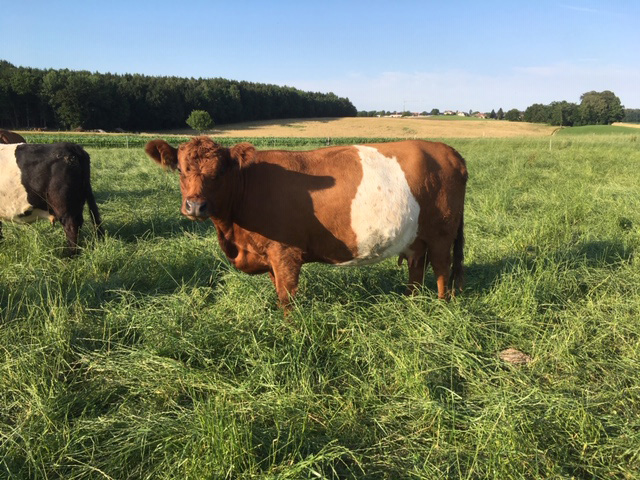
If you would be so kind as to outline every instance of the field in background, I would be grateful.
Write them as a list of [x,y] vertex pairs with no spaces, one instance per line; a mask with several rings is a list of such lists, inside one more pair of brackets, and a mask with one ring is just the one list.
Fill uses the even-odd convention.
[[640,132],[637,127],[633,127],[633,124],[617,124],[615,125],[597,125],[563,128],[557,131],[557,135],[566,136],[572,136],[576,135],[585,136],[600,137],[604,135],[630,135],[636,138]]
[[[349,143],[350,139],[369,138],[387,139],[406,138],[505,138],[550,136],[558,128],[541,124],[501,121],[451,116],[418,118],[328,118],[279,120],[252,122],[218,126],[206,134],[225,141],[258,138],[262,139],[271,138],[286,146],[294,142],[305,143],[310,139],[316,143],[329,139],[334,143]],[[20,132],[30,142],[70,139],[79,143],[96,146],[136,146],[147,139],[146,137],[160,135],[168,139],[180,141],[197,133],[186,128],[169,132],[147,133],[141,135],[127,134],[108,134],[57,132]]]
[[[467,158],[470,175],[465,217],[467,289],[449,304],[437,300],[431,271],[420,294],[409,299],[401,295],[407,272],[392,259],[371,267],[349,268],[305,265],[294,312],[286,319],[276,307],[275,292],[267,276],[251,277],[233,270],[220,252],[211,223],[192,223],[179,215],[180,197],[177,176],[157,168],[139,148],[91,148],[93,188],[108,232],[105,241],[94,241],[88,223],[83,229],[84,252],[75,260],[61,259],[64,233],[45,222],[28,226],[5,225],[0,256],[0,478],[158,478],[162,479],[241,478],[636,478],[640,467],[640,262],[636,260],[640,241],[640,144],[627,135],[499,139],[453,139],[449,142]],[[499,353],[510,346],[531,356],[530,363],[515,366],[500,359]]]
[[272,121],[249,122],[215,128],[212,135],[226,137],[370,137],[405,138],[466,138],[487,137],[492,138],[542,136],[550,135],[556,128],[547,125],[519,122],[509,122],[452,116],[440,116],[436,117],[412,118],[364,118],[360,117],[350,118],[331,118],[303,120],[299,119]]
[[280,123],[270,122],[257,122],[233,125],[216,130],[215,135],[235,137],[245,136],[254,137],[375,137],[408,138],[509,137],[549,136],[555,128],[547,125],[519,122],[499,122],[495,120],[487,120],[463,118],[453,117],[397,118],[336,118],[305,120],[292,120]]
[[[452,116],[417,118],[333,118],[305,120],[301,119],[257,122],[221,126],[207,133],[223,145],[231,145],[247,140],[259,148],[314,148],[318,146],[339,145],[387,141],[408,138],[441,139],[470,138],[523,138],[564,136],[569,137],[579,135],[600,137],[604,135],[637,136],[638,129],[631,124],[607,126],[595,126],[563,128],[540,124],[491,120]],[[152,138],[162,137],[175,145],[189,140],[196,132],[190,129],[176,131],[155,133],[127,134],[56,132],[21,132],[28,142],[51,143],[57,141],[70,141],[89,147],[112,147],[141,148]]]

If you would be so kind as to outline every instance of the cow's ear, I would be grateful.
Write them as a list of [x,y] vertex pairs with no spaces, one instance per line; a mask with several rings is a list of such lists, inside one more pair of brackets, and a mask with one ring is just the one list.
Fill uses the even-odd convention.
[[252,160],[255,155],[256,151],[253,145],[247,142],[243,142],[236,145],[230,148],[230,154],[231,158],[237,162],[240,167],[241,167],[251,160]]
[[173,170],[177,169],[178,160],[177,153],[177,149],[168,144],[166,141],[157,139],[149,142],[145,145],[145,151],[149,157],[150,157],[164,168],[168,168]]

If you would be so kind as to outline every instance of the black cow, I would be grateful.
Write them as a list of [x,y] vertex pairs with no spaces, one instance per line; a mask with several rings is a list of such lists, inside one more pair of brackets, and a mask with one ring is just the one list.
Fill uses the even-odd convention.
[[[22,144],[0,145],[0,219],[9,220],[22,223],[30,223],[40,218],[47,218],[53,223],[56,219],[62,224],[67,238],[67,253],[72,256],[77,253],[79,230],[83,223],[84,202],[88,203],[92,219],[99,236],[103,235],[100,216],[90,183],[90,157],[81,146],[71,143],[48,144]],[[2,235],[0,222],[0,239]]]

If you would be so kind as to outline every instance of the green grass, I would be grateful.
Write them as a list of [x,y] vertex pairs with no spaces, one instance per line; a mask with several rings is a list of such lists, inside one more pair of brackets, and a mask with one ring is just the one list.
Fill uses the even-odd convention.
[[[401,295],[407,272],[392,260],[363,269],[305,265],[294,311],[284,319],[269,278],[234,272],[219,250],[211,224],[190,222],[179,215],[180,196],[176,175],[159,170],[139,149],[91,148],[93,185],[108,236],[96,242],[87,223],[83,229],[84,252],[72,261],[61,256],[65,235],[45,222],[24,227],[5,224],[0,267],[0,478],[22,479],[385,478],[467,479],[554,478],[639,478],[640,467],[640,265],[635,259],[640,242],[640,144],[615,137],[604,139],[451,140],[467,159],[470,173],[465,219],[467,282],[465,293],[448,303],[437,300],[431,271],[420,294],[409,299]],[[518,367],[499,360],[498,353],[511,346],[532,356],[531,363]]]
[[566,127],[558,130],[556,135],[571,135],[569,136],[578,135],[591,135],[595,136],[608,135],[631,135],[637,137],[640,133],[639,128],[614,125],[588,125],[590,126],[570,127]]
[[[160,134],[155,136],[143,135],[114,135],[58,133],[31,133],[23,135],[28,143],[43,143],[72,142],[77,143],[86,148],[110,148],[143,149],[147,142],[155,138],[162,138],[174,145],[186,142],[193,136],[169,135]],[[368,137],[326,137],[322,138],[308,137],[218,137],[213,136],[214,140],[225,146],[231,146],[241,142],[250,142],[257,148],[267,149],[271,148],[310,149],[322,146],[346,145],[404,140],[402,138],[380,137],[376,138]]]

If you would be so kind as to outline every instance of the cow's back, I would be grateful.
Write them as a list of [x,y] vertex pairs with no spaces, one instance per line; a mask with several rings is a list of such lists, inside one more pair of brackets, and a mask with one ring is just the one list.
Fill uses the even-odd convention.
[[18,219],[29,210],[36,209],[47,211],[54,205],[65,211],[78,205],[80,209],[84,203],[89,179],[89,156],[80,146],[70,143],[60,143],[56,144],[28,144],[0,145],[0,216],[5,219]]
[[325,148],[306,152],[264,151],[258,153],[255,163],[244,167],[248,180],[245,185],[250,203],[236,220],[242,227],[254,232],[260,232],[267,238],[298,247],[308,253],[309,259],[350,265],[371,263],[402,253],[417,237],[420,229],[424,230],[437,223],[446,224],[454,211],[461,213],[466,179],[466,167],[462,158],[454,149],[443,144],[420,141],[405,141],[388,143]]
[[72,143],[63,142],[49,145],[45,144],[21,144],[16,147],[16,160],[23,174],[23,183],[28,193],[30,202],[37,202],[39,197],[46,192],[48,196],[54,196],[59,193],[63,194],[71,199],[75,197],[80,199],[84,198],[85,185],[89,168],[89,156],[80,146]]

